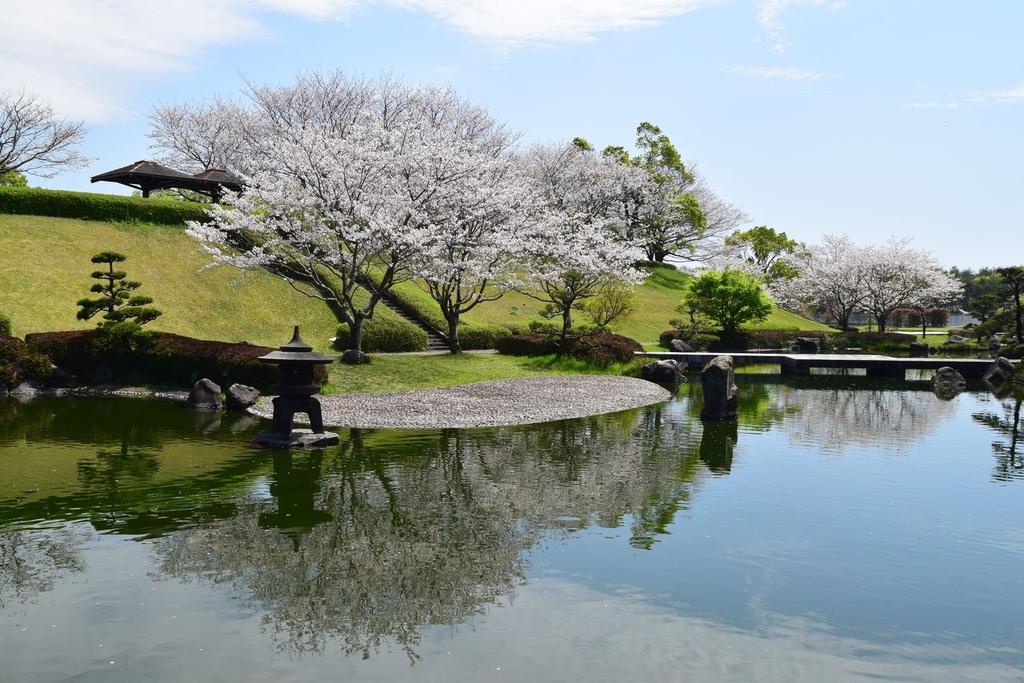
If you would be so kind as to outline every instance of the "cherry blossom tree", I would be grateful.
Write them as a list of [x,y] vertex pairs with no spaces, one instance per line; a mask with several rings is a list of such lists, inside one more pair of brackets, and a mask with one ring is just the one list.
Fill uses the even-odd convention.
[[390,80],[360,81],[338,74],[302,74],[294,84],[279,87],[249,86],[253,110],[246,125],[245,157],[232,169],[245,179],[244,191],[230,198],[232,205],[211,208],[211,222],[190,224],[188,233],[203,243],[216,262],[244,269],[263,269],[279,276],[300,293],[325,301],[349,330],[349,350],[342,359],[360,363],[363,326],[384,294],[396,284],[411,277],[427,245],[435,244],[440,225],[465,207],[462,196],[476,192],[480,177],[466,170],[475,168],[473,154],[494,154],[497,127],[481,110],[465,104],[447,89],[408,87]]
[[238,167],[243,158],[246,138],[246,125],[250,112],[234,101],[218,96],[208,100],[198,100],[187,103],[165,104],[155,106],[149,115],[150,129],[148,135],[152,141],[152,147],[160,153],[160,161],[175,169],[197,174],[211,168],[225,169]]
[[513,284],[522,231],[529,222],[536,220],[543,208],[534,186],[511,149],[515,139],[483,110],[452,101],[444,103],[446,107],[460,111],[461,125],[446,132],[450,138],[443,145],[448,151],[446,174],[453,179],[440,189],[429,204],[431,232],[415,258],[413,268],[418,283],[437,303],[447,324],[446,339],[453,353],[461,352],[458,330],[462,316],[481,303],[499,299]]
[[546,304],[549,316],[562,318],[561,339],[563,343],[572,325],[572,311],[580,308],[585,300],[597,295],[606,285],[637,284],[643,281],[645,274],[635,266],[645,256],[639,240],[626,241],[622,217],[610,209],[618,194],[616,179],[617,163],[596,155],[585,146],[575,143],[534,148],[527,155],[526,161],[547,207],[546,215],[533,223],[523,234],[522,244],[523,266],[528,275],[528,285],[520,289],[523,293]]
[[810,247],[803,253],[798,266],[799,275],[792,279],[779,282],[773,289],[773,295],[780,304],[790,307],[809,305],[830,315],[841,329],[849,330],[849,319],[854,312],[862,308],[868,294],[866,286],[867,262],[865,250],[854,243],[845,235],[825,235],[821,243]]
[[867,247],[861,250],[864,276],[863,281],[865,293],[864,308],[876,318],[879,332],[884,332],[892,311],[903,306],[922,308],[946,304],[962,294],[962,286],[960,282],[946,274],[929,252],[911,248],[909,239],[894,239],[883,245]]

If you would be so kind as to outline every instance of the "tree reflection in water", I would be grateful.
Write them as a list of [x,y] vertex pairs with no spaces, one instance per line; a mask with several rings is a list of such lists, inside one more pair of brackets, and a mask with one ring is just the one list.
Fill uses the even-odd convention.
[[279,649],[294,653],[319,652],[336,642],[347,653],[368,657],[380,647],[397,643],[413,660],[423,626],[462,624],[491,606],[509,600],[523,579],[529,550],[550,534],[568,534],[592,524],[614,527],[631,518],[631,544],[649,548],[678,510],[686,506],[702,473],[689,426],[654,409],[530,428],[437,432],[432,435],[353,431],[337,451],[324,456],[295,454],[291,463],[276,459],[271,501],[255,492],[236,502],[236,514],[206,527],[175,533],[155,546],[162,575],[229,587],[264,612],[264,624]]
[[1017,392],[1014,396],[998,401],[1002,412],[979,412],[972,414],[972,419],[985,426],[993,429],[1004,438],[991,444],[997,461],[992,476],[995,481],[1007,481],[1024,478],[1024,456],[1022,442],[1024,438],[1024,430],[1021,423],[1021,407],[1024,400],[1024,392]]
[[49,591],[70,574],[83,571],[85,567],[78,548],[90,535],[72,527],[56,530],[40,530],[12,528],[0,530],[0,610],[16,604],[24,604],[34,601],[40,593]]

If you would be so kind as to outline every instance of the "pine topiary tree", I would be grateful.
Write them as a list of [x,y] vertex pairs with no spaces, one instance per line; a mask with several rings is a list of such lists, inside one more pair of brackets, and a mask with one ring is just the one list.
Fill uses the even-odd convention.
[[116,331],[127,331],[150,322],[160,316],[161,311],[147,306],[153,302],[151,297],[132,295],[132,293],[141,286],[140,282],[126,280],[127,274],[122,270],[114,270],[114,264],[124,262],[127,256],[111,251],[105,251],[92,257],[91,263],[107,265],[106,270],[98,270],[91,273],[92,278],[99,281],[91,286],[90,291],[99,295],[96,299],[86,298],[81,299],[76,303],[80,308],[76,317],[81,320],[88,320],[101,313],[103,320],[99,323],[99,327]]

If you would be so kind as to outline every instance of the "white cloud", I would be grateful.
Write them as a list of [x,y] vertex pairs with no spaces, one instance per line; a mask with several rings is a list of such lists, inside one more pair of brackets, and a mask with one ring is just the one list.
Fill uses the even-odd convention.
[[783,80],[801,82],[811,82],[823,80],[829,77],[825,74],[801,67],[768,66],[732,66],[729,71],[736,74],[762,79],[773,80]]
[[758,21],[767,31],[772,42],[771,49],[778,54],[784,53],[792,44],[785,39],[785,30],[781,18],[784,13],[792,9],[803,6],[812,7],[822,7],[834,10],[841,8],[844,4],[843,0],[760,0],[758,12]]
[[959,109],[971,107],[988,106],[1024,102],[1024,82],[1009,88],[975,92],[961,97],[947,100],[923,101],[913,102],[910,106],[914,108]]
[[378,5],[427,14],[497,50],[506,51],[527,46],[592,40],[602,32],[642,28],[721,1],[717,0],[451,0],[175,0],[173,7],[153,0],[46,0],[42,2],[0,0],[0,90],[24,87],[51,100],[61,113],[94,121],[109,120],[125,113],[125,96],[133,84],[146,77],[199,67],[211,47],[261,37],[275,12],[321,21],[347,19],[357,8]]

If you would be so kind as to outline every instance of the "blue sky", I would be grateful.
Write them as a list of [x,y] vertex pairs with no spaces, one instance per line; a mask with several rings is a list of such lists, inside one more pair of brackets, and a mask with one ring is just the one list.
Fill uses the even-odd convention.
[[635,0],[626,3],[609,0],[243,0],[179,0],[173,5],[145,0],[39,0],[34,3],[0,1],[0,90],[22,85],[50,99],[62,113],[87,120],[90,168],[34,184],[70,189],[120,191],[117,185],[90,186],[88,176],[152,155],[148,147],[146,115],[152,104],[240,91],[244,80],[285,81],[302,69],[339,69],[372,76],[388,71],[410,82],[448,83],[523,133],[524,141],[553,141],[581,134],[597,145],[630,143],[637,122],[648,119],[662,127],[723,198],[745,209],[754,224],[769,224],[807,242],[826,232],[846,232],[862,243],[909,235],[948,265],[977,266],[1024,260],[1020,224],[1024,209],[1020,163],[1024,156],[1024,44],[1017,35],[1024,24],[1024,3],[903,0]]

